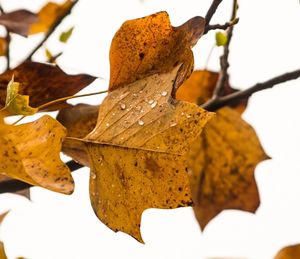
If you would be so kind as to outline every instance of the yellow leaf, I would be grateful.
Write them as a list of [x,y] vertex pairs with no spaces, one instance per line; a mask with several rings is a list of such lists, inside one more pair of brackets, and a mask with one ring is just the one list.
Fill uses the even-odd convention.
[[67,194],[72,194],[74,187],[73,180],[69,169],[60,159],[59,155],[62,142],[66,135],[66,131],[64,127],[51,117],[46,115],[33,122],[16,126],[8,125],[4,124],[3,120],[0,120],[0,172],[13,178],[35,185],[41,186],[50,190]]
[[18,82],[14,82],[14,77],[12,77],[11,81],[8,83],[7,88],[7,93],[5,106],[5,110],[6,110],[10,113],[16,115],[31,115],[35,114],[38,110],[37,108],[33,108],[29,106],[29,96],[25,95],[22,95],[18,94],[19,90],[19,84]]
[[65,15],[66,11],[67,13],[74,2],[72,0],[68,0],[63,3],[64,4],[59,4],[51,2],[48,2],[38,13],[38,21],[30,25],[29,35],[38,33],[43,32],[47,32],[56,22],[58,20]]
[[170,97],[174,89],[174,83],[178,70],[177,66],[172,72],[164,74],[156,74],[115,90],[108,95],[100,106],[97,124],[94,130],[84,138],[91,163],[90,194],[92,205],[96,214],[102,222],[115,231],[124,231],[143,243],[140,231],[141,212],[149,208],[175,208],[183,206],[190,206],[192,202],[187,171],[187,154],[191,146],[202,130],[207,121],[211,118],[212,114],[193,104],[175,100]]
[[157,73],[164,73],[172,71],[178,64],[183,64],[176,80],[179,86],[192,72],[194,61],[191,47],[194,46],[203,33],[205,26],[205,20],[201,17],[195,17],[178,27],[172,27],[170,23],[169,17],[166,12],[160,12],[149,16],[137,19],[126,21],[117,32],[113,38],[110,50],[110,78],[109,89],[112,90],[116,88]]
[[[210,220],[223,210],[228,209],[238,209],[251,212],[255,212],[259,204],[259,196],[254,176],[254,171],[257,164],[268,157],[263,150],[256,134],[252,127],[241,118],[240,114],[245,108],[247,100],[242,100],[241,103],[236,103],[232,108],[226,107],[217,111],[215,118],[208,123],[198,141],[198,145],[194,145],[190,155],[190,161],[189,166],[192,172],[190,176],[191,188],[193,196],[195,215],[201,227],[204,228]],[[218,78],[218,74],[208,71],[196,71],[192,75],[179,89],[177,93],[177,99],[195,102],[201,104],[211,98]],[[224,90],[224,94],[236,91],[227,85]]]
[[5,253],[4,246],[2,242],[0,242],[0,259],[7,259],[7,257]]
[[274,259],[295,259],[300,258],[300,245],[298,244],[296,245],[294,245],[286,247],[280,250],[277,255],[276,255]]

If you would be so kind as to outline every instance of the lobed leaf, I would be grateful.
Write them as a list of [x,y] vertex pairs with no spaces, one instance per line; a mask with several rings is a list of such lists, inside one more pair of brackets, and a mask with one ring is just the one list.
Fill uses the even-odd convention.
[[90,194],[92,205],[96,214],[102,222],[115,231],[122,231],[128,233],[142,243],[140,231],[141,213],[148,208],[175,208],[183,206],[190,206],[192,202],[187,171],[187,154],[194,140],[198,137],[207,121],[211,118],[212,114],[193,104],[174,100],[171,97],[179,67],[177,67],[170,73],[156,74],[140,80],[110,92],[99,108],[99,115],[96,127],[84,140],[90,159],[91,165]]
[[[204,228],[208,222],[223,210],[228,209],[238,209],[251,212],[255,212],[259,204],[259,196],[254,176],[254,171],[257,164],[268,157],[265,153],[253,128],[240,117],[240,112],[245,109],[245,99],[242,104],[237,103],[234,108],[225,107],[217,111],[216,117],[208,123],[200,137],[197,144],[193,146],[190,155],[190,161],[189,165],[191,170],[190,181],[194,204],[194,211],[197,219],[201,227]],[[177,93],[177,99],[192,101],[200,104],[211,98],[218,76],[210,71],[196,71],[189,80],[180,87]],[[227,85],[223,94],[227,91],[234,91]]]

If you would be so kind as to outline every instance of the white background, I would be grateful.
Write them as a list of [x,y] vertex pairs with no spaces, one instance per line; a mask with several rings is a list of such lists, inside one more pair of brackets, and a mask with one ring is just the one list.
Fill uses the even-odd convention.
[[[172,210],[148,209],[142,216],[142,235],[146,244],[142,245],[126,234],[113,232],[101,223],[94,215],[88,198],[88,169],[79,170],[73,174],[76,182],[76,190],[72,196],[60,195],[37,187],[31,189],[32,203],[21,197],[7,194],[0,195],[0,212],[13,209],[1,226],[1,239],[5,242],[8,256],[12,259],[18,256],[23,256],[29,259],[93,259],[106,258],[139,259],[143,258],[156,259],[187,259],[217,257],[270,258],[282,247],[300,241],[300,80],[283,84],[273,89],[258,93],[251,98],[249,106],[243,116],[256,130],[266,151],[273,159],[262,163],[257,167],[256,174],[262,204],[255,215],[238,211],[225,211],[211,221],[203,234],[195,221],[191,207]],[[109,68],[108,57],[110,42],[115,32],[125,20],[144,16],[162,10],[168,11],[173,25],[178,26],[193,16],[200,15],[204,16],[210,4],[211,0],[143,0],[111,0],[103,1],[81,0],[70,17],[63,22],[60,30],[67,30],[71,25],[75,25],[74,33],[68,44],[64,46],[57,41],[57,34],[52,37],[47,45],[54,53],[65,47],[64,55],[59,58],[58,63],[68,73],[88,73],[105,78],[96,82],[82,92],[92,92],[106,89],[109,76]],[[300,67],[300,6],[298,0],[254,0],[248,1],[240,0],[240,22],[236,27],[230,55],[230,69],[232,85],[241,88],[246,88],[257,82]],[[41,35],[37,35],[28,40],[15,35],[12,50],[13,64],[17,64],[27,50],[40,40]],[[197,68],[203,67],[208,53],[214,41],[214,32],[203,37],[195,48],[195,63]],[[33,11],[38,10],[45,1],[41,0],[1,0],[6,11],[22,6]],[[225,22],[230,16],[231,1],[224,0],[214,20],[216,22]],[[209,68],[218,70],[218,56],[221,50],[216,50],[209,63]],[[101,102],[102,97],[80,99],[95,104]],[[42,50],[35,58],[41,60],[45,58]]]

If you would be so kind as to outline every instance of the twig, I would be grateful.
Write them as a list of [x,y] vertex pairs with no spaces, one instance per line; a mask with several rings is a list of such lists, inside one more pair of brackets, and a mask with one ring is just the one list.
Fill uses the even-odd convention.
[[258,83],[251,87],[245,90],[232,93],[223,97],[219,97],[216,99],[212,99],[202,105],[201,106],[201,107],[210,111],[215,111],[225,106],[236,103],[236,102],[249,97],[254,93],[263,90],[270,88],[278,84],[284,83],[284,82],[297,79],[298,78],[300,78],[300,69],[294,71],[283,74],[273,78],[261,83]]
[[[7,44],[5,52],[6,62],[6,67],[4,72],[8,70],[9,70],[10,66],[10,38],[11,40],[10,35],[10,31],[5,27],[4,27],[6,34],[5,41],[6,39],[6,44]],[[1,14],[5,14],[5,12],[1,4],[0,5],[0,10]]]
[[[218,7],[222,1],[223,0],[213,0],[213,1],[205,17],[206,25],[206,27],[209,26],[210,22]],[[206,34],[206,30],[205,28],[205,32]]]
[[59,26],[66,16],[70,14],[74,6],[77,4],[78,0],[74,0],[72,4],[71,4],[69,8],[62,17],[59,18],[55,23],[48,31],[45,35],[41,42],[35,47],[25,60],[31,60],[33,55],[39,50],[39,49],[47,40],[52,34],[58,26]]
[[207,25],[205,33],[210,32],[208,31],[220,29],[221,30],[225,30],[232,26],[236,25],[239,21],[239,18],[237,18],[233,20],[225,23],[226,24],[217,24],[211,25],[209,24]]
[[[13,179],[5,181],[1,182],[0,183],[0,194],[7,193],[15,193],[22,190],[27,189],[34,186],[29,184],[18,180]],[[69,168],[71,172],[75,171],[83,167],[83,165],[79,164],[73,160],[69,161],[66,164]]]
[[[215,88],[214,91],[212,99],[216,99],[217,98],[221,95],[228,77],[228,72],[229,64],[228,60],[229,54],[229,48],[233,32],[233,30],[234,26],[232,26],[228,28],[227,37],[227,42],[224,48],[223,54],[220,58],[220,62],[221,68],[219,75],[219,77]],[[236,19],[237,5],[237,0],[233,0],[233,9],[232,13],[231,20],[232,21]]]

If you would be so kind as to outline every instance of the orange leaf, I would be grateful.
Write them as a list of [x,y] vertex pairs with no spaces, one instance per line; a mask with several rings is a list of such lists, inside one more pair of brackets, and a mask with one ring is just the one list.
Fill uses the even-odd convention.
[[[211,71],[205,70],[197,70],[192,73],[190,78],[182,85],[181,85],[176,93],[176,99],[183,100],[199,104],[202,104],[207,101],[212,97],[218,78],[219,73]],[[245,110],[248,100],[240,100],[239,102],[234,104],[230,106],[241,113]],[[225,85],[222,96],[224,96],[235,92],[239,90],[234,89],[229,85],[228,80]]]
[[[190,163],[191,173],[190,180],[194,204],[194,212],[201,227],[204,228],[210,220],[223,210],[228,209],[238,209],[251,212],[255,212],[259,204],[259,196],[254,176],[254,171],[257,164],[263,160],[268,158],[264,152],[254,130],[246,122],[241,119],[240,114],[244,109],[246,104],[244,103],[235,105],[234,109],[227,107],[221,109],[217,111],[217,116],[208,123],[200,137],[198,145],[194,145],[193,149],[190,155]],[[217,81],[218,74],[208,71],[196,71],[192,75],[179,89],[177,93],[177,98],[183,100],[195,102],[201,104],[211,98]],[[223,94],[225,94],[235,91],[227,85]]]
[[192,73],[194,61],[191,47],[195,45],[198,40],[204,32],[205,22],[204,18],[200,17],[195,17],[191,19],[184,24],[178,27],[172,27],[170,23],[169,17],[166,12],[161,12],[146,17],[133,20],[126,21],[116,33],[112,41],[110,52],[110,80],[109,89],[112,90],[148,76],[157,73],[164,73],[169,72],[179,64],[183,64],[176,80],[178,86]]
[[71,6],[73,5],[73,1],[72,0],[68,0],[61,4],[54,3],[52,2],[48,2],[38,13],[38,21],[31,25],[30,29],[29,34],[34,34],[42,32],[46,32],[62,17],[69,11]]
[[280,250],[277,255],[276,255],[274,259],[295,259],[300,258],[300,245],[298,244],[296,245],[294,245],[286,247]]

